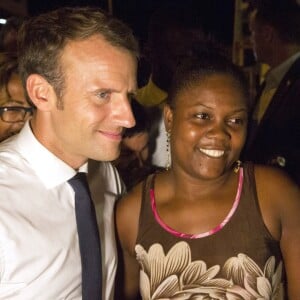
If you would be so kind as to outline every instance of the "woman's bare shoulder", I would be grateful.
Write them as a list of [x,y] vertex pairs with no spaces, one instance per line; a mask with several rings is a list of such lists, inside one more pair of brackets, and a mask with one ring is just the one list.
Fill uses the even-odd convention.
[[255,171],[256,185],[259,202],[262,204],[270,204],[267,206],[270,210],[277,211],[278,215],[282,215],[284,211],[286,212],[296,207],[300,207],[300,190],[298,185],[283,171],[277,168],[265,166],[255,165]]
[[298,213],[300,210],[300,192],[299,188],[289,177],[289,176],[279,169],[274,167],[255,165],[254,167],[257,195],[260,208],[264,222],[272,236],[277,240],[281,240],[282,231],[288,222],[286,221],[298,218]]
[[141,199],[142,195],[142,189],[143,183],[139,183],[128,192],[124,195],[122,197],[118,202],[117,205],[117,209],[128,209],[130,210],[134,208],[135,207],[140,206]]
[[258,188],[258,189],[267,191],[270,193],[274,194],[281,191],[289,192],[290,191],[299,191],[299,188],[295,182],[293,182],[291,178],[283,171],[277,168],[268,166],[259,165],[255,165],[254,168],[255,172],[256,184]]
[[116,207],[116,216],[115,214],[116,222],[117,236],[123,250],[126,251],[132,255],[134,255],[134,248],[138,232],[138,228],[140,212],[142,192],[142,184],[139,184],[131,190],[118,201]]

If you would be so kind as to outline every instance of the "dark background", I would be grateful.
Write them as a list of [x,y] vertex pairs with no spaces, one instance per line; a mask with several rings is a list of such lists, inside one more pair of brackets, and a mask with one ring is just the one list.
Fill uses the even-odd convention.
[[[137,37],[138,37],[142,43],[147,37],[147,29],[149,17],[153,11],[163,4],[174,3],[185,5],[192,5],[197,10],[199,10],[199,15],[204,12],[211,19],[210,26],[213,31],[220,40],[226,44],[231,45],[233,36],[234,0],[113,0],[113,14],[124,21],[132,27]],[[38,0],[28,0],[28,12],[30,16],[34,15],[63,6],[98,6],[108,11],[108,5],[107,0],[48,0],[44,1]]]

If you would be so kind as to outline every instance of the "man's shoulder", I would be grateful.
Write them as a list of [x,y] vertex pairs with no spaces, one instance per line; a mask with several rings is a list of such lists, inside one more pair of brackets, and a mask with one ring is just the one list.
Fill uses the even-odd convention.
[[17,168],[18,170],[21,166],[23,160],[20,154],[17,150],[15,146],[17,141],[13,138],[9,138],[8,140],[3,141],[0,145],[0,167],[1,173],[5,170],[6,172],[11,171],[12,171]]
[[[28,192],[32,192],[32,188],[37,184],[36,180],[36,176],[32,169],[27,162],[16,150],[0,146],[0,188],[1,200],[8,199],[14,200],[18,201],[19,197],[22,196]],[[24,191],[21,194],[20,191]],[[1,203],[3,204],[3,200]]]
[[288,70],[284,79],[289,79],[289,80],[294,78],[296,80],[300,80],[300,55],[293,63]]

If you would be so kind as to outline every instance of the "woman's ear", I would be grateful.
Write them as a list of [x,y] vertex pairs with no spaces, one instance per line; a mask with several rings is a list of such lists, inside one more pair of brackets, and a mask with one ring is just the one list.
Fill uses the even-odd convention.
[[39,110],[44,111],[50,111],[53,106],[53,102],[55,105],[56,101],[56,95],[52,87],[45,78],[37,74],[32,74],[27,78],[26,85],[27,92],[29,96],[29,97],[34,104]]
[[163,112],[164,116],[164,122],[166,131],[169,132],[171,129],[173,121],[173,111],[171,107],[167,104],[165,104]]

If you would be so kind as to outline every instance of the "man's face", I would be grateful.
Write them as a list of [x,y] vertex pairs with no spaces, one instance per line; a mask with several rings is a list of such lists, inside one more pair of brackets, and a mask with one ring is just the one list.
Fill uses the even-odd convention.
[[[21,81],[17,74],[12,74],[12,75],[8,82],[7,86],[0,89],[0,107],[10,107],[14,106],[23,107],[29,107],[29,104],[27,103]],[[27,114],[25,119],[22,121],[14,122],[12,123],[3,121],[0,117],[0,141],[4,140],[10,136],[15,134],[20,131],[29,115]]]
[[130,105],[130,99],[136,88],[136,59],[130,53],[123,49],[117,48],[111,45],[101,35],[95,35],[85,40],[77,41],[70,41],[66,46],[60,59],[61,67],[65,82],[62,99],[55,99],[62,102],[63,108],[56,105],[45,119],[47,123],[47,136],[43,140],[44,145],[51,151],[71,166],[76,169],[89,158],[102,161],[110,161],[116,159],[119,155],[123,129],[134,126],[135,122]]
[[263,23],[257,20],[256,16],[256,12],[255,11],[250,15],[249,27],[251,34],[251,39],[253,51],[255,57],[258,62],[263,62],[263,63],[267,61],[267,58],[270,53],[268,50],[268,41],[266,40],[265,27]]

